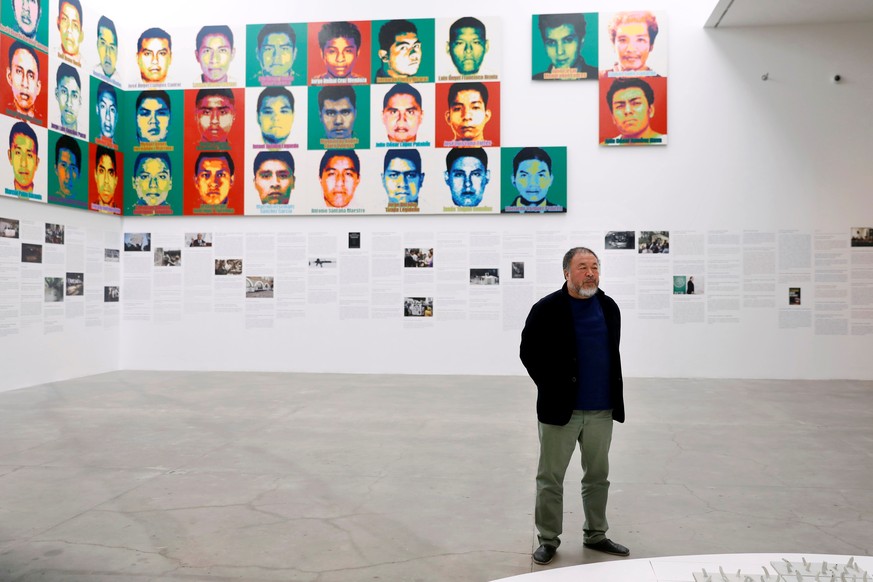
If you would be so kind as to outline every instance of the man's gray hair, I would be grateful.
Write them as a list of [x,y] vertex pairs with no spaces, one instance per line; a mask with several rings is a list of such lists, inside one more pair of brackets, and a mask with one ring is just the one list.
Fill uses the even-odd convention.
[[598,269],[600,266],[600,262],[599,258],[594,251],[586,247],[573,247],[566,252],[563,258],[562,267],[563,271],[567,272],[573,258],[578,254],[591,254],[597,261]]

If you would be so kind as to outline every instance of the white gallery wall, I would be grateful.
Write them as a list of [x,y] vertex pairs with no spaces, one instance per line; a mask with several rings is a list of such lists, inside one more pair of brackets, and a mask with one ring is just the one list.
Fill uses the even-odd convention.
[[[505,44],[502,48],[502,146],[568,146],[569,212],[560,216],[184,217],[99,222],[100,228],[131,233],[150,233],[153,249],[182,250],[180,267],[155,267],[153,253],[121,252],[121,309],[117,349],[110,358],[71,368],[57,359],[64,349],[85,351],[104,332],[73,325],[60,332],[0,336],[7,377],[0,389],[109,369],[258,370],[452,374],[524,374],[516,355],[520,330],[531,303],[561,285],[560,257],[568,247],[583,244],[599,251],[603,262],[601,286],[623,308],[623,363],[627,376],[687,377],[838,378],[873,379],[873,249],[849,246],[853,228],[873,228],[873,118],[868,113],[873,92],[873,23],[710,30],[702,28],[715,2],[661,1],[631,6],[605,0],[586,2],[482,2],[476,14],[501,14]],[[603,148],[597,145],[599,100],[596,82],[536,83],[530,81],[531,12],[608,11],[639,8],[667,11],[669,36],[655,50],[669,50],[669,146],[646,148]],[[438,5],[408,5],[398,14],[396,2],[335,2],[328,10],[305,2],[259,1],[257,14],[237,2],[171,3],[174,22],[196,26],[221,22],[309,21],[462,16],[471,12],[470,3],[449,0]],[[609,231],[669,231],[670,254],[652,255],[603,248]],[[62,212],[64,220],[88,230],[99,217],[40,205],[0,200],[0,217]],[[139,34],[138,11],[119,18],[119,3],[95,0],[85,4],[95,16],[105,9],[127,34]],[[434,248],[434,269],[404,269],[404,248]],[[245,277],[275,277],[273,298],[245,298]],[[403,317],[406,297],[433,298],[433,318]],[[214,260],[242,258],[243,276],[215,276]],[[471,285],[470,269],[499,268],[499,285]],[[673,295],[673,277],[693,275],[698,283],[697,295]],[[186,234],[212,233],[212,248],[185,248]],[[524,278],[512,278],[512,263],[524,263]],[[349,233],[360,233],[360,249],[349,248]],[[789,305],[790,290],[800,289],[801,305]],[[332,260],[322,266],[309,265],[316,258]]]
[[[120,247],[122,222],[117,218],[50,205],[0,198],[0,219],[15,219],[18,231],[13,239],[11,229],[0,236],[0,380],[0,391],[119,369],[121,350],[121,302],[105,301],[105,287],[118,287],[121,279]],[[47,225],[63,226],[63,239],[54,229],[50,240],[47,235]]]

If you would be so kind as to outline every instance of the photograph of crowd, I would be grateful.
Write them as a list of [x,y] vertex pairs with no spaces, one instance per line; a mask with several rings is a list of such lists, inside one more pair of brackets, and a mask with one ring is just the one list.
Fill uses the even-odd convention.
[[404,268],[432,268],[433,264],[434,252],[433,248],[424,249],[422,248],[406,248],[404,255]]
[[404,317],[433,317],[433,297],[406,297],[404,300]]

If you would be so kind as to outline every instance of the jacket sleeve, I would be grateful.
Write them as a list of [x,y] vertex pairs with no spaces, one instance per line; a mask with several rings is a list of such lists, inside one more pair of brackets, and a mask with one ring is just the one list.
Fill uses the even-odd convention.
[[546,382],[546,376],[548,358],[544,352],[548,343],[545,337],[545,322],[542,312],[542,307],[538,302],[531,309],[521,334],[520,358],[529,375],[537,386],[543,386]]

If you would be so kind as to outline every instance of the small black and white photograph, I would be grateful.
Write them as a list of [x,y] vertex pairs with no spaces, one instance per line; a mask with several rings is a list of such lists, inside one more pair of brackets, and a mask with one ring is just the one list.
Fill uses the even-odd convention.
[[64,225],[58,224],[45,223],[45,243],[50,244],[64,244],[65,229]]
[[242,275],[243,271],[243,259],[215,259],[214,266],[215,264],[214,271],[215,275],[219,276],[234,275]]
[[348,232],[348,249],[361,249],[361,232]]
[[404,300],[404,317],[433,317],[433,297],[406,297]]
[[76,273],[68,272],[66,275],[66,296],[84,296],[84,273]]
[[246,298],[272,298],[274,290],[274,277],[270,276],[246,276]]
[[471,285],[499,285],[499,268],[470,268],[470,281]]
[[852,230],[850,247],[873,247],[873,227],[853,227]]
[[604,248],[608,250],[631,250],[635,248],[635,231],[610,231],[605,235],[604,244]]
[[124,233],[124,248],[125,252],[147,252],[151,251],[151,245],[150,241],[151,237],[150,233]]
[[511,262],[511,279],[524,279],[525,267],[524,262]]
[[433,268],[434,251],[433,248],[405,248],[404,267],[409,268]]
[[60,277],[44,277],[44,290],[45,302],[63,302],[65,293],[64,284],[64,278]]
[[639,250],[639,254],[654,254],[669,253],[669,231],[641,231],[638,244]]
[[310,268],[318,269],[331,268],[336,268],[337,262],[336,257],[317,257],[309,259],[308,264]]
[[119,249],[104,249],[104,262],[119,262],[120,258],[120,254]]
[[161,247],[156,247],[154,253],[154,266],[159,267],[180,267],[182,263],[181,256],[181,250],[177,249],[165,249]]
[[791,306],[801,306],[801,288],[797,287],[790,287],[788,290],[788,304]]
[[22,243],[21,248],[21,261],[24,263],[42,263],[43,246],[39,244]]
[[213,247],[212,238],[212,233],[200,233],[186,233],[185,238],[185,246],[190,248],[207,247]]
[[119,286],[104,286],[104,302],[119,302]]
[[19,237],[20,225],[19,220],[0,217],[0,238],[9,238],[18,239]]

